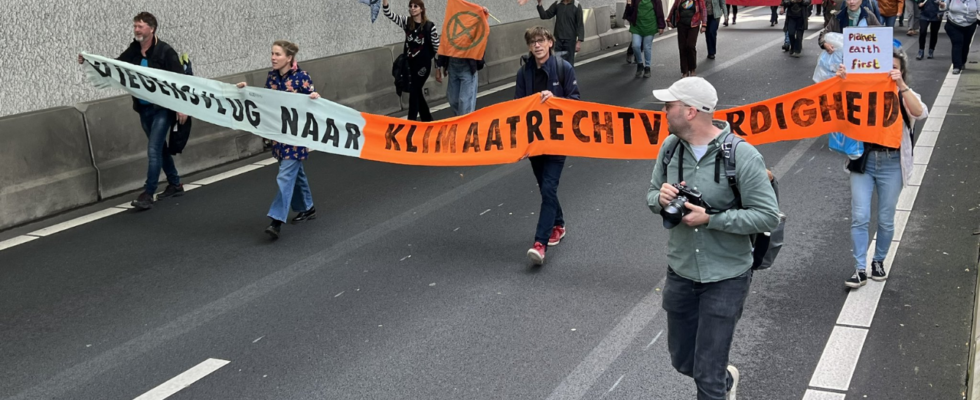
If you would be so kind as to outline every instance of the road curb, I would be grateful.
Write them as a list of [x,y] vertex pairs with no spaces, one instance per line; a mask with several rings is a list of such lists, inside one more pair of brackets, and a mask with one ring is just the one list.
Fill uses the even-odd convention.
[[[977,281],[977,286],[974,293],[975,297],[975,305],[973,315],[973,325],[971,333],[970,352],[969,358],[970,362],[967,380],[967,394],[966,399],[975,400],[980,400],[980,379],[976,379],[980,372],[980,355],[977,351],[978,346],[980,346],[980,317],[980,277]],[[976,251],[977,255],[977,263],[974,267],[976,271],[980,271],[980,238],[978,238]],[[980,226],[975,230],[974,235],[980,234]]]

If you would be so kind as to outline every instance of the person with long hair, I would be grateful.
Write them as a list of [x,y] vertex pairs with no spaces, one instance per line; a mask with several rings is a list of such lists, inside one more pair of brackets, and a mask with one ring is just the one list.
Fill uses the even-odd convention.
[[680,56],[680,66],[683,77],[695,76],[697,64],[697,42],[699,33],[704,33],[707,28],[707,12],[705,0],[677,0],[673,5],[667,15],[667,25],[677,29],[677,37]]
[[[395,14],[390,10],[388,0],[383,0],[382,7],[384,15],[405,31],[405,51],[409,60],[411,76],[409,95],[409,106],[408,119],[427,122],[433,120],[432,116],[423,92],[423,87],[431,72],[432,62],[436,55],[440,44],[440,36],[433,22],[427,19],[425,5],[423,0],[409,0],[409,17]],[[437,59],[435,79],[441,84],[443,74]]]
[[[278,191],[268,213],[271,222],[265,231],[274,240],[279,238],[281,227],[288,217],[290,205],[298,214],[292,219],[293,223],[316,219],[316,213],[308,180],[304,170],[303,161],[308,158],[309,150],[305,147],[288,145],[273,141],[272,154],[279,161],[279,172],[277,177]],[[298,45],[281,39],[273,44],[271,50],[271,59],[272,69],[269,73],[264,88],[275,90],[309,95],[310,99],[315,100],[320,98],[314,87],[312,79],[304,70],[300,69],[296,60],[296,55],[299,50]],[[241,81],[236,87],[243,88],[247,85]]]
[[[888,279],[884,263],[894,236],[894,218],[898,199],[904,186],[908,185],[911,178],[913,165],[912,150],[912,138],[915,121],[928,117],[928,109],[921,101],[921,96],[908,86],[908,59],[898,40],[893,48],[893,68],[889,73],[890,78],[895,81],[903,124],[903,131],[899,148],[893,148],[872,143],[864,143],[864,152],[860,158],[848,161],[846,165],[850,177],[852,214],[851,231],[853,246],[852,254],[855,260],[855,272],[844,282],[848,288],[859,288],[867,283],[867,254],[870,236],[869,227],[872,205],[872,194],[877,191],[877,234],[871,265],[871,279],[877,281]],[[836,75],[846,80],[845,68],[841,65]]]

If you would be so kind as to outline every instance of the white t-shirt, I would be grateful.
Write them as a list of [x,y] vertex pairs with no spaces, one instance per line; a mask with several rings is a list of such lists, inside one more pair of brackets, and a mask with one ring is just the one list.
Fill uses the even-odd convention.
[[708,147],[708,145],[691,145],[691,148],[693,152],[693,154],[696,160],[700,161],[700,159],[704,156],[707,151]]

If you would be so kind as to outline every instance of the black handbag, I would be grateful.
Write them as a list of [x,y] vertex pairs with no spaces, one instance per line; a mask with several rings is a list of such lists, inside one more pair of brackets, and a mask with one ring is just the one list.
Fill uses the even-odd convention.
[[408,53],[408,47],[406,42],[403,53],[398,56],[394,61],[392,67],[392,74],[397,95],[401,96],[403,92],[409,92],[411,84],[411,74]]

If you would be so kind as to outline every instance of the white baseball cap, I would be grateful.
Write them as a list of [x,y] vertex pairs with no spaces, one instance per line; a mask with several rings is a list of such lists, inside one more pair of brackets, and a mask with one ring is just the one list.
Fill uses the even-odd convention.
[[705,112],[713,112],[718,101],[717,93],[714,87],[706,80],[700,77],[687,77],[677,81],[667,89],[655,90],[652,92],[654,97],[663,102],[679,101],[683,103],[694,107],[700,111]]

